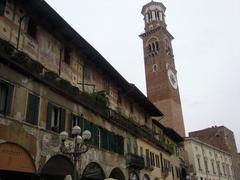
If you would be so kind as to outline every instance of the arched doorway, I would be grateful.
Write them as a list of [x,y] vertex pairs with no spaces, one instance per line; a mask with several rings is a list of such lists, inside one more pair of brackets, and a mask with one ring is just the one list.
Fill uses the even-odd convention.
[[68,157],[61,155],[56,155],[52,157],[51,157],[44,166],[41,171],[41,177],[45,180],[64,180],[67,175],[71,175],[73,178],[74,167],[72,162]]
[[84,170],[82,175],[82,179],[85,180],[101,180],[105,179],[105,174],[103,170],[100,165],[94,162],[92,162],[88,164]]
[[138,175],[135,171],[131,171],[129,174],[129,180],[139,180],[139,176]]
[[181,178],[179,179],[184,180],[185,180],[187,176],[187,173],[185,168],[182,168],[181,173],[180,171],[181,175],[180,173]]
[[146,174],[144,174],[143,179],[144,180],[150,180],[150,177]]
[[109,177],[110,178],[116,179],[119,180],[125,180],[125,177],[122,171],[118,168],[114,168],[111,172],[111,173]]
[[32,158],[30,154],[26,149],[19,145],[14,143],[10,143],[9,142],[5,143],[0,143],[0,179],[3,180],[12,180],[16,179],[25,180],[30,180],[34,178],[35,176],[36,170],[33,159]]

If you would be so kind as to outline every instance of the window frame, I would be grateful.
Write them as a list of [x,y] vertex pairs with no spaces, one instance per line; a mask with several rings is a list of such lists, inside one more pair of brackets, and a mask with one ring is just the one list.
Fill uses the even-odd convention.
[[[0,79],[0,86],[6,88],[5,90],[6,90],[5,100],[2,101],[4,101],[3,104],[3,108],[4,109],[0,110],[0,114],[6,115],[10,115],[11,113],[13,101],[14,87],[14,85],[6,81]],[[2,103],[1,101],[3,100],[1,99],[0,98],[0,103]]]
[[[46,125],[46,129],[57,133],[60,133],[65,130],[65,122],[66,118],[65,113],[66,115],[66,110],[60,106],[57,105],[51,102],[48,102],[47,109],[47,116]],[[57,126],[55,126],[55,121],[57,116]],[[53,111],[57,111],[57,114],[56,116],[55,112]]]

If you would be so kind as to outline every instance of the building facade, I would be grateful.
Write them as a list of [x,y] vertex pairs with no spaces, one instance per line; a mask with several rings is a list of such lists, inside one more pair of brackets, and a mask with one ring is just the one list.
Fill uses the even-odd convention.
[[[151,117],[160,118],[163,114],[144,95],[141,91],[127,81],[108,63],[106,59],[77,33],[44,1],[32,0],[2,0],[0,4],[0,179],[4,180],[17,179],[64,179],[66,175],[73,175],[74,164],[71,157],[59,152],[60,143],[59,132],[66,131],[71,135],[72,126],[78,125],[83,129],[92,131],[89,151],[80,158],[77,168],[79,178],[86,179],[100,179],[111,178],[124,180],[129,179],[175,179],[180,179],[181,171],[176,148],[183,140],[173,129],[164,127]],[[142,153],[147,149],[152,152],[155,156]],[[149,161],[153,170],[149,171]],[[67,141],[72,142],[71,136]],[[176,174],[171,176],[170,172]]]
[[185,138],[184,145],[185,143],[185,150],[187,151],[189,163],[191,167],[191,179],[202,180],[234,180],[235,178],[234,172],[233,169],[233,156],[229,153],[211,145],[207,144],[206,143],[194,138]]
[[157,106],[163,112],[164,116],[161,120],[161,123],[166,126],[172,128],[177,132],[183,137],[185,136],[185,131],[183,118],[177,78],[177,71],[175,65],[173,51],[171,41],[173,40],[173,36],[168,32],[167,27],[165,20],[165,12],[166,8],[162,3],[158,2],[151,1],[151,2],[142,7],[142,15],[144,16],[145,28],[145,32],[140,35],[143,41],[144,58],[147,95],[151,102]]
[[208,128],[197,131],[191,132],[189,134],[190,137],[198,138],[200,140],[218,148],[229,153],[233,156],[233,168],[235,176],[235,179],[238,180],[240,179],[240,161],[236,144],[234,134],[231,130],[223,126],[214,126],[209,128]]

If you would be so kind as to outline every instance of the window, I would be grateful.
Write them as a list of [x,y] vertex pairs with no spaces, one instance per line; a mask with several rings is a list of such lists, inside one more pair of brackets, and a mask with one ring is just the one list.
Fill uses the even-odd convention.
[[216,174],[214,162],[214,160],[211,160],[212,167],[214,175],[215,174]]
[[222,165],[224,176],[226,176],[225,164],[223,162]]
[[83,128],[83,115],[81,114],[80,116],[74,115],[72,115],[72,127],[77,126],[79,126],[82,130]]
[[156,167],[160,168],[160,159],[158,155],[155,155],[156,163]]
[[156,54],[159,50],[159,45],[157,41],[155,41],[151,43],[148,45],[148,53],[150,54],[151,53],[152,55],[152,52],[154,56],[154,52]]
[[118,91],[118,97],[117,102],[118,104],[122,104],[122,98],[121,93],[122,92]]
[[[117,153],[123,155],[124,153],[124,140],[122,136],[114,134],[114,133],[102,128],[100,131],[101,137],[101,148]],[[127,150],[130,150],[130,145],[129,143],[128,146],[129,149]]]
[[227,176],[230,176],[230,171],[229,166],[230,165],[226,164],[226,170]]
[[49,102],[48,105],[47,112],[47,116],[46,129],[54,131],[59,133],[65,130],[65,110]]
[[[91,76],[91,71],[90,66],[85,64],[83,67],[84,75],[84,79],[89,80],[90,80]],[[104,87],[105,89],[105,84]]]
[[217,168],[219,175],[223,175],[222,174],[220,167],[220,162],[217,162]]
[[200,171],[202,170],[201,166],[200,157],[201,156],[197,156],[198,167]]
[[163,162],[162,153],[160,153],[160,157],[161,169],[162,173],[164,169],[163,165]]
[[14,86],[6,82],[0,80],[0,113],[6,115],[10,115],[11,110],[11,106],[12,102],[13,92]]
[[27,122],[32,124],[34,125],[38,125],[38,121],[39,109],[39,100],[40,100],[38,96],[34,95],[29,93],[28,96],[27,112],[26,116],[26,120]]
[[157,72],[158,68],[158,65],[157,64],[153,64],[152,69],[153,72]]
[[104,82],[104,89],[107,94],[109,94],[110,88],[109,80],[105,79]]
[[[77,126],[79,126],[83,132],[83,127],[84,119],[82,114],[79,116],[73,114],[72,116],[72,120],[71,125],[72,127]],[[74,137],[72,134],[70,135],[73,137]]]
[[31,37],[35,39],[37,35],[37,24],[32,20],[34,19],[30,18],[28,24],[27,32]]
[[146,167],[150,167],[150,156],[149,151],[150,150],[146,149]]
[[155,158],[154,153],[150,152],[150,156],[151,160],[150,158],[151,166],[155,166]]
[[70,63],[70,48],[69,47],[65,47],[64,50],[64,59],[63,59],[65,63],[69,65]]
[[6,4],[6,0],[1,0],[0,3],[0,15],[1,17],[4,13],[5,8]]
[[206,157],[205,156],[204,161],[206,172],[209,172],[208,165],[208,161]]

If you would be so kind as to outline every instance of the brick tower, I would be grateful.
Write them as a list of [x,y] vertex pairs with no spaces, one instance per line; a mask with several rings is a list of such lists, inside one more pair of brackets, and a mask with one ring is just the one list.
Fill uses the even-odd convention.
[[168,127],[172,128],[182,136],[185,136],[185,131],[182,112],[180,97],[178,87],[177,76],[177,72],[175,67],[174,58],[171,42],[173,40],[173,36],[168,32],[166,23],[165,22],[165,12],[166,8],[162,3],[158,2],[151,1],[151,2],[143,6],[141,14],[143,14],[145,23],[145,32],[140,35],[143,41],[145,71],[147,91],[147,95],[150,100],[164,113],[164,117],[160,122],[164,125]]

